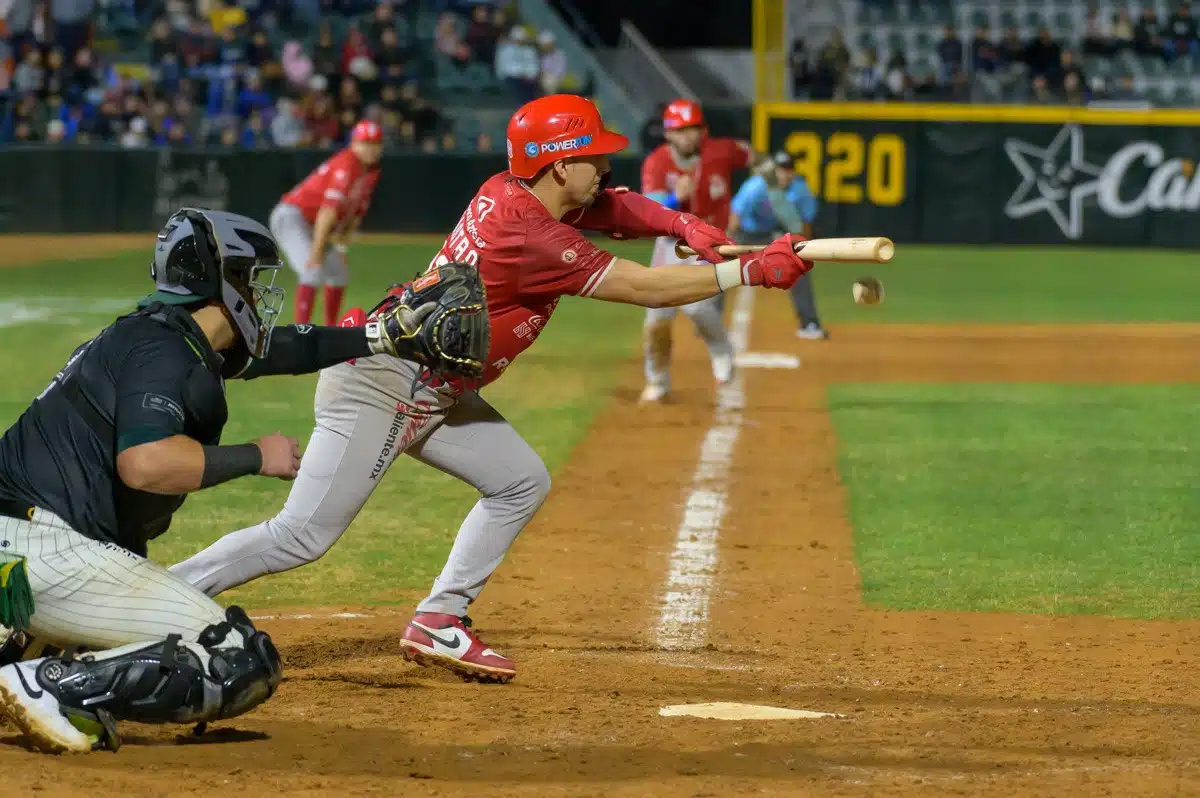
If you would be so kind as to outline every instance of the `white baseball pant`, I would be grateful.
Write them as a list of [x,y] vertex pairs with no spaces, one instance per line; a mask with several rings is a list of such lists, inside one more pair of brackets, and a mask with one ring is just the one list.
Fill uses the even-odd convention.
[[[65,651],[83,646],[95,653],[132,644],[160,642],[172,634],[182,635],[183,643],[203,654],[203,648],[191,645],[207,627],[225,621],[225,611],[209,597],[160,566],[113,543],[94,540],[77,532],[58,516],[38,508],[30,520],[0,517],[0,546],[6,554],[23,555],[34,598],[34,611],[28,632],[34,641],[26,651],[26,659],[49,644]],[[240,634],[233,630],[229,645],[242,645]]]
[[334,246],[328,246],[322,265],[314,271],[306,269],[313,245],[313,229],[297,206],[279,202],[269,216],[269,229],[279,244],[283,254],[289,265],[296,273],[300,284],[311,286],[328,285],[338,287],[346,287],[349,276],[343,250]]
[[[668,387],[672,342],[672,324],[680,310],[691,319],[698,333],[707,346],[716,371],[719,360],[731,361],[733,354],[732,346],[723,322],[720,295],[679,307],[647,308],[644,326],[644,371],[647,384]],[[701,263],[697,256],[679,259],[674,250],[678,239],[659,236],[656,240],[651,260],[651,267],[675,264],[697,265]]]
[[227,535],[199,553],[169,570],[211,597],[263,575],[292,569],[313,561],[327,552],[348,528],[401,451],[473,486],[481,496],[461,525],[446,565],[418,610],[464,616],[517,537],[542,504],[550,488],[550,477],[541,459],[504,418],[473,391],[460,396],[423,386],[411,392],[417,365],[386,356],[376,356],[322,370],[315,397],[315,426],[285,506],[274,518]]

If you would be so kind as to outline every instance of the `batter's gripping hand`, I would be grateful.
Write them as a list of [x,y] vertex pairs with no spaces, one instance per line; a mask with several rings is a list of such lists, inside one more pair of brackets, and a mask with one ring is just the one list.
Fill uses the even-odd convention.
[[725,259],[716,252],[716,245],[733,244],[724,231],[703,221],[691,214],[680,214],[670,232],[678,238],[683,238],[689,248],[694,250],[700,259],[715,264]]
[[490,333],[485,289],[477,269],[467,264],[447,263],[434,267],[411,282],[395,287],[394,293],[382,306],[377,318],[378,324],[373,350],[412,359],[427,367],[433,375],[444,378],[464,377],[475,378],[482,376],[490,344]]
[[790,288],[805,274],[813,268],[813,262],[805,260],[795,252],[794,245],[807,240],[803,235],[787,234],[777,239],[760,251],[743,255],[739,258],[741,262],[744,285],[762,286],[768,288]]

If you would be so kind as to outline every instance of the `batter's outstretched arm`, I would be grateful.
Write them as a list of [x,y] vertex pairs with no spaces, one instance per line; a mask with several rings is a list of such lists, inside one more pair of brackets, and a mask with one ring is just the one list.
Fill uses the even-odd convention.
[[712,297],[721,292],[714,267],[705,265],[665,265],[651,269],[629,260],[617,258],[602,281],[589,296],[596,299],[651,308],[672,307],[681,306]]

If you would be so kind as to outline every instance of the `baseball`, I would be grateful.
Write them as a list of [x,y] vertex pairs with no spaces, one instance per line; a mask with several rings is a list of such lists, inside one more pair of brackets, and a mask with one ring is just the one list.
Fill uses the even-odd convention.
[[882,302],[884,295],[884,290],[880,281],[874,278],[861,278],[853,284],[852,291],[855,303],[861,305],[874,305]]

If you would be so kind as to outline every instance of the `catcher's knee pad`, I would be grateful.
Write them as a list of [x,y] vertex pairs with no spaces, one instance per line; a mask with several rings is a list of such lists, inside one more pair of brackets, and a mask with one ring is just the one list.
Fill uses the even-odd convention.
[[126,720],[148,723],[194,723],[238,716],[271,697],[282,677],[282,662],[268,635],[255,629],[246,614],[238,607],[228,608],[225,621],[206,628],[195,642],[182,642],[179,635],[170,635],[165,641],[138,647],[124,646],[108,657],[104,652],[75,659],[52,657],[40,664],[36,673],[39,684],[55,695],[66,715],[87,721]]

